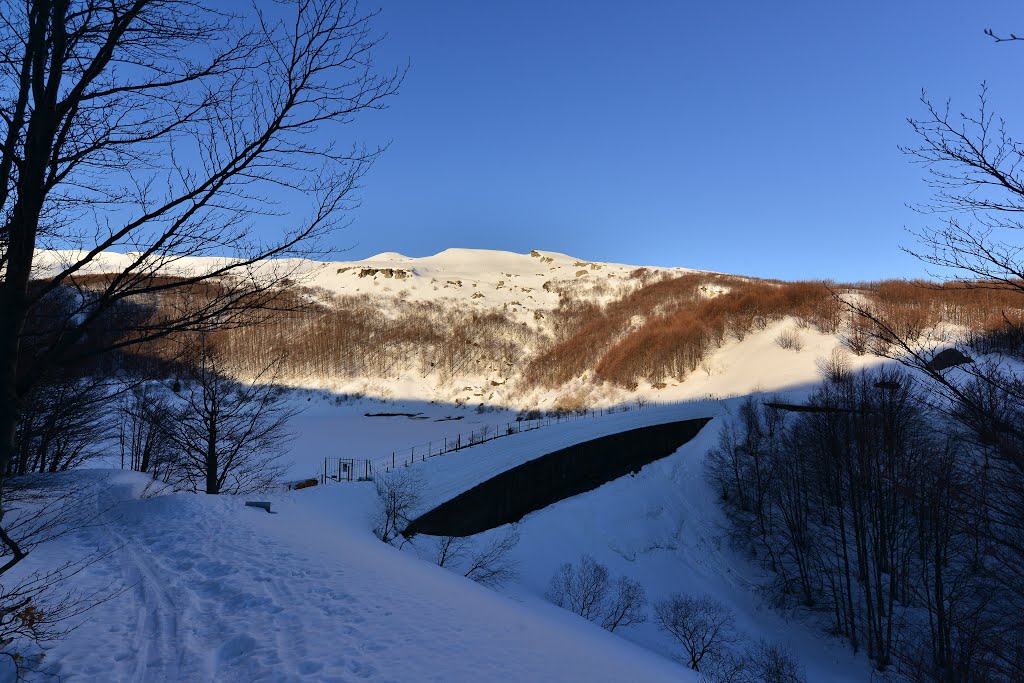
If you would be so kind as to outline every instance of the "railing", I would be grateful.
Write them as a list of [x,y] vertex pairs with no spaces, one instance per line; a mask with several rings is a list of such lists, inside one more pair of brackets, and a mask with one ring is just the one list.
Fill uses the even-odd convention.
[[484,426],[474,430],[392,451],[390,455],[369,459],[325,457],[320,483],[371,480],[375,471],[389,471],[399,466],[406,466],[445,454],[461,451],[500,438],[560,423],[658,407],[680,406],[709,401],[720,400],[724,397],[709,394],[705,397],[683,401],[671,402],[652,401],[639,399],[632,403],[605,408],[570,411],[563,411],[532,419],[521,419]]

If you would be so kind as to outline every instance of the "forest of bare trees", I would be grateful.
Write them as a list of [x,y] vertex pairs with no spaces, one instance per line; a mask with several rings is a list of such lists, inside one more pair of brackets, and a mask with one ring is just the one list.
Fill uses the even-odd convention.
[[1022,578],[1002,554],[1019,545],[1019,535],[1006,535],[1006,511],[1020,508],[1019,478],[1012,483],[968,431],[933,406],[925,385],[904,371],[892,368],[856,373],[822,384],[799,413],[748,399],[709,456],[709,473],[723,500],[737,541],[775,575],[774,595],[780,603],[798,604],[819,615],[830,632],[846,639],[855,651],[864,651],[880,670],[892,667],[912,680],[1010,680],[1024,661],[1024,629],[1013,593],[1019,594]]

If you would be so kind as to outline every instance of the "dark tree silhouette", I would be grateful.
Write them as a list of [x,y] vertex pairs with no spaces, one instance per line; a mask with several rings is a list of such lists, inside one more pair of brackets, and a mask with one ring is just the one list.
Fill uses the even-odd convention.
[[[977,676],[1013,676],[1024,660],[1024,644],[1018,635],[1024,631],[1024,446],[1024,376],[1008,358],[1022,356],[1024,293],[1024,248],[1019,231],[1024,228],[1024,143],[991,105],[988,87],[983,83],[974,111],[960,112],[950,102],[938,103],[923,94],[923,117],[909,119],[918,142],[902,150],[925,169],[934,198],[917,209],[935,222],[917,232],[918,246],[906,250],[934,269],[936,277],[953,278],[960,288],[993,292],[1007,300],[1001,329],[942,340],[906,328],[877,306],[847,300],[862,329],[872,338],[871,350],[904,363],[928,377],[931,405],[954,424],[960,446],[957,459],[930,475],[937,490],[955,491],[955,509],[932,502],[925,510],[933,526],[921,540],[930,554],[926,588],[933,594],[927,599],[938,626],[930,638],[930,657],[922,667],[948,676],[968,671]],[[989,590],[963,581],[955,557],[981,562],[980,551],[990,569],[991,586],[998,586],[999,601],[988,599]],[[973,361],[950,367],[935,361],[951,345]],[[1020,37],[987,32],[996,42],[1016,43]],[[949,524],[951,514],[965,517],[966,531]],[[982,662],[988,668],[980,674],[977,668]]]
[[181,404],[164,424],[162,435],[168,440],[171,453],[166,478],[178,489],[211,494],[252,492],[269,489],[283,470],[278,464],[282,449],[289,439],[286,423],[297,413],[287,405],[279,387],[274,385],[275,366],[271,365],[247,382],[236,381],[225,374],[221,354],[202,336],[196,346],[186,357],[188,361],[175,393]]
[[[378,40],[371,28],[372,17],[346,0],[317,0],[274,3],[238,17],[196,0],[0,0],[0,393],[0,472],[7,471],[22,403],[36,378],[84,353],[82,343],[110,311],[127,302],[159,303],[158,313],[125,320],[123,334],[89,353],[150,341],[173,333],[255,322],[254,309],[273,308],[278,284],[290,273],[287,265],[260,265],[261,259],[308,254],[342,220],[359,180],[381,150],[337,145],[341,127],[365,110],[381,108],[398,87],[402,73],[380,75],[371,59]],[[25,340],[26,323],[48,296],[61,289],[75,291],[74,304],[46,339]],[[102,276],[89,276],[111,248],[129,252]],[[270,215],[280,227],[275,236],[254,233],[258,218]],[[186,258],[205,254],[228,257],[199,269]],[[37,248],[66,248],[37,264]],[[287,205],[273,203],[270,191],[289,193]],[[1,533],[4,544],[16,542]]]

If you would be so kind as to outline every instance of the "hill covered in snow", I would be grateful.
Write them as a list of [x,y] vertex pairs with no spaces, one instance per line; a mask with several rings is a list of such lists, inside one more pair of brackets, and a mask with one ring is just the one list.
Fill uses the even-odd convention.
[[[733,545],[729,521],[708,478],[708,452],[743,418],[743,398],[754,395],[802,403],[825,374],[877,366],[883,341],[868,336],[840,298],[881,311],[906,334],[941,344],[946,335],[988,329],[1006,309],[998,294],[949,288],[938,302],[935,288],[903,283],[776,282],[702,271],[589,262],[561,254],[450,249],[423,259],[388,253],[355,262],[281,261],[254,264],[253,275],[287,273],[288,286],[277,293],[282,312],[253,325],[216,331],[210,337],[235,380],[269,377],[280,386],[293,439],[285,447],[284,480],[320,479],[315,487],[242,496],[185,494],[142,474],[117,471],[117,436],[100,446],[88,469],[53,474],[40,498],[72,490],[97,521],[37,548],[15,571],[20,576],[100,551],[69,583],[79,594],[104,596],[68,636],[26,656],[39,680],[54,676],[71,680],[582,681],[699,680],[683,663],[679,643],[657,625],[651,605],[677,594],[709,597],[721,604],[735,626],[735,650],[759,643],[789,651],[808,681],[860,681],[871,676],[868,659],[832,637],[816,614],[776,599],[768,563]],[[383,544],[375,534],[386,477],[410,475],[418,484],[407,514],[419,515],[504,472],[561,448],[632,429],[695,417],[712,419],[690,443],[637,471],[530,513],[515,525],[504,525],[459,541],[420,535]],[[548,595],[553,575],[585,557],[645,588],[647,619],[610,634],[592,622],[553,606]],[[511,537],[504,580],[491,591],[470,580],[466,562]],[[73,281],[86,294],[136,256],[106,253]],[[327,462],[372,460],[375,481],[331,482]],[[182,277],[218,266],[216,258],[168,261],[161,277]],[[441,455],[437,445],[472,434],[504,437]],[[137,349],[140,357],[174,358],[173,338]],[[74,254],[52,251],[37,254],[40,275]],[[155,381],[163,392],[183,381],[171,364]],[[536,430],[520,431],[513,426],[541,415],[554,418]],[[273,513],[243,506],[253,498],[271,503]],[[169,303],[157,297],[147,302],[153,316]]]
[[[258,326],[218,333],[238,377],[254,376],[271,363],[280,363],[280,382],[359,396],[439,401],[460,405],[560,409],[619,403],[639,397],[670,401],[708,394],[731,394],[807,381],[815,376],[815,359],[832,353],[844,322],[830,291],[820,283],[780,283],[682,268],[658,268],[586,261],[562,254],[535,250],[525,254],[471,249],[449,249],[433,256],[415,258],[389,253],[354,262],[273,261],[255,264],[253,273],[287,273],[288,287],[279,294],[289,314],[270,318]],[[105,253],[77,276],[86,288],[102,285],[105,276],[135,259],[135,254]],[[210,258],[172,258],[159,271],[173,278],[215,268],[223,261]],[[73,252],[43,251],[37,255],[37,272],[43,275],[74,256]],[[795,340],[786,350],[779,345],[780,334]],[[142,353],[169,354],[155,344]]]

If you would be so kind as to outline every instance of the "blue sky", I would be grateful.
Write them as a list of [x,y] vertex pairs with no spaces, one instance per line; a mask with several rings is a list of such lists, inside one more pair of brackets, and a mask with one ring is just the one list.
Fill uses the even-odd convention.
[[905,117],[920,113],[920,89],[966,108],[974,104],[980,81],[987,80],[999,109],[1024,126],[1019,97],[1024,44],[996,44],[982,33],[985,28],[1024,32],[1024,11],[1007,2],[675,2],[395,0],[383,4],[376,25],[389,34],[377,57],[381,65],[412,64],[404,87],[387,112],[372,113],[347,132],[370,142],[391,141],[391,147],[366,178],[352,226],[336,238],[346,260],[391,250],[418,257],[451,247],[562,251],[586,259],[699,268],[781,278],[826,277],[845,280],[922,275],[925,269],[898,248],[914,243],[905,230],[924,220],[905,205],[928,197],[921,172],[896,147],[914,141]]

